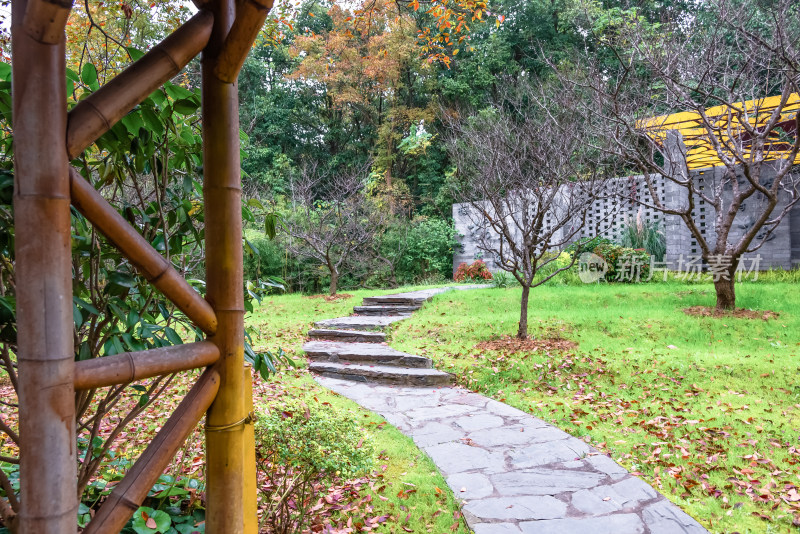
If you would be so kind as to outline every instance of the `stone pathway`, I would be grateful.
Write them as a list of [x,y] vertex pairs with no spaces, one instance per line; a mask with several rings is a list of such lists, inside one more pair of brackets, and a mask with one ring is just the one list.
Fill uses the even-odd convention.
[[[478,534],[703,534],[708,531],[647,484],[580,440],[520,410],[458,387],[405,387],[373,382],[367,375],[358,375],[360,382],[327,376],[316,377],[319,383],[385,417],[389,423],[414,439],[415,443],[430,456],[447,480],[456,497],[464,501],[463,511],[469,525]],[[353,347],[368,344],[336,342],[338,353],[350,358],[370,353],[371,349]],[[396,358],[418,357],[394,350]],[[405,305],[415,294],[403,295]],[[417,372],[425,369],[408,368]]]
[[643,481],[631,475],[608,457],[597,452],[582,441],[515,408],[457,387],[433,388],[396,387],[322,377],[317,377],[320,384],[385,417],[387,421],[414,439],[415,443],[430,456],[443,474],[456,497],[466,501],[463,511],[470,527],[479,534],[704,534],[705,529]]

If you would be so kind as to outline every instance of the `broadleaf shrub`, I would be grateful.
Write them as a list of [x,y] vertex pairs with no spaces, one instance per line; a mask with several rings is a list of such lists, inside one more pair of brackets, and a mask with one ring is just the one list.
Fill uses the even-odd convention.
[[582,238],[577,240],[568,246],[564,251],[571,254],[577,254],[579,255],[584,252],[591,252],[600,245],[610,245],[614,244],[613,241],[607,238],[599,236],[596,236],[592,238]]
[[604,279],[608,282],[633,282],[648,281],[650,273],[650,255],[645,251],[641,249],[632,249],[613,244],[602,244],[594,249],[593,252],[604,259],[608,266]]
[[458,267],[453,277],[455,282],[478,282],[480,283],[492,280],[492,275],[485,263],[481,260],[476,260],[471,264],[461,263]]
[[452,223],[445,220],[431,217],[419,217],[413,221],[407,236],[407,248],[400,258],[397,269],[398,280],[402,283],[410,283],[422,280],[437,274],[448,277],[452,268],[452,259],[454,248],[458,245],[457,234]]

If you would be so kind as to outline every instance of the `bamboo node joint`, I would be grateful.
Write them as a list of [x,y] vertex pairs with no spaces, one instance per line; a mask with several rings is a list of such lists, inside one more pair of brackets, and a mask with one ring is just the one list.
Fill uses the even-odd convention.
[[227,425],[220,425],[214,426],[206,424],[204,429],[208,432],[223,432],[232,431],[236,429],[240,426],[254,423],[256,419],[254,412],[250,411],[245,417],[238,421],[234,423]]

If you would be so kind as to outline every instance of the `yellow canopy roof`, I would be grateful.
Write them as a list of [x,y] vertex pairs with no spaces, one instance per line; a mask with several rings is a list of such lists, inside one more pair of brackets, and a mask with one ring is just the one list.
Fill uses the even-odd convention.
[[[711,122],[711,129],[705,127],[700,114],[696,112],[681,112],[642,120],[636,125],[662,146],[669,131],[678,130],[683,135],[684,143],[688,149],[687,162],[689,169],[697,169],[718,166],[723,164],[710,139],[711,134],[720,140],[722,147],[731,146],[740,147],[741,153],[745,158],[749,157],[750,144],[749,139],[750,135],[743,127],[741,121],[746,119],[751,126],[764,125],[781,102],[781,96],[774,96],[736,103],[730,106],[722,105],[706,109],[705,113]],[[794,93],[789,96],[786,104],[781,110],[781,116],[776,126],[770,134],[770,141],[765,148],[765,160],[769,161],[783,158],[797,135],[795,119],[800,108],[800,95]],[[799,153],[794,163],[800,163]],[[731,155],[730,149],[724,151]]]

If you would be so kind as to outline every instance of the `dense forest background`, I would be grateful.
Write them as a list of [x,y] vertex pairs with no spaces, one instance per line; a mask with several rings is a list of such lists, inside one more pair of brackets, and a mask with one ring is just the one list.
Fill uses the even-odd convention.
[[[354,167],[368,169],[368,189],[390,216],[378,236],[377,255],[384,261],[355,262],[341,282],[346,286],[445,280],[452,275],[452,250],[456,245],[452,223],[453,186],[460,179],[446,148],[448,119],[476,114],[497,104],[498,96],[512,86],[549,75],[548,62],[562,63],[590,48],[602,58],[604,46],[625,46],[616,40],[619,27],[641,18],[654,25],[697,14],[695,3],[678,1],[496,0],[489,3],[479,19],[470,20],[469,29],[445,38],[442,56],[431,57],[426,40],[418,37],[438,28],[436,18],[403,2],[387,2],[376,6],[368,22],[339,5],[323,2],[307,2],[299,9],[291,27],[284,27],[275,38],[261,40],[250,56],[240,76],[242,130],[247,136],[243,171],[248,195],[273,202],[279,211],[290,209],[293,185],[312,161],[322,175],[333,176]],[[327,283],[327,270],[286,255],[281,240],[257,239],[261,272],[278,275],[306,290]],[[608,50],[608,67],[614,69],[615,59]]]
[[[424,3],[399,1],[367,0],[365,5],[316,1],[277,5],[239,76],[243,184],[246,199],[246,277],[251,280],[279,279],[288,289],[309,292],[337,285],[344,287],[374,287],[451,279],[453,250],[457,243],[451,216],[454,187],[460,177],[447,151],[448,122],[493,108],[510,87],[551,76],[548,63],[563,65],[588,51],[613,70],[618,63],[615,53],[626,46],[621,28],[634,22],[651,26],[702,17],[702,6],[684,0],[503,0]],[[104,82],[189,17],[194,9],[180,2],[125,2],[117,4],[94,2],[76,4],[68,26],[68,70],[74,102]],[[176,95],[168,95],[183,125],[190,125],[199,91],[199,60],[194,60],[174,82]],[[369,225],[356,246],[348,246],[349,231],[332,235],[331,227],[354,227]],[[186,174],[199,185],[200,164],[185,166]],[[356,176],[355,187],[343,187],[340,176]],[[311,248],[309,236],[325,241],[322,251]],[[342,206],[358,197],[359,202],[343,213]],[[312,183],[314,195],[298,195]],[[193,138],[189,152],[201,149]],[[177,94],[182,87],[194,96]],[[191,153],[180,160],[192,161]],[[7,39],[3,49],[9,56]]]

